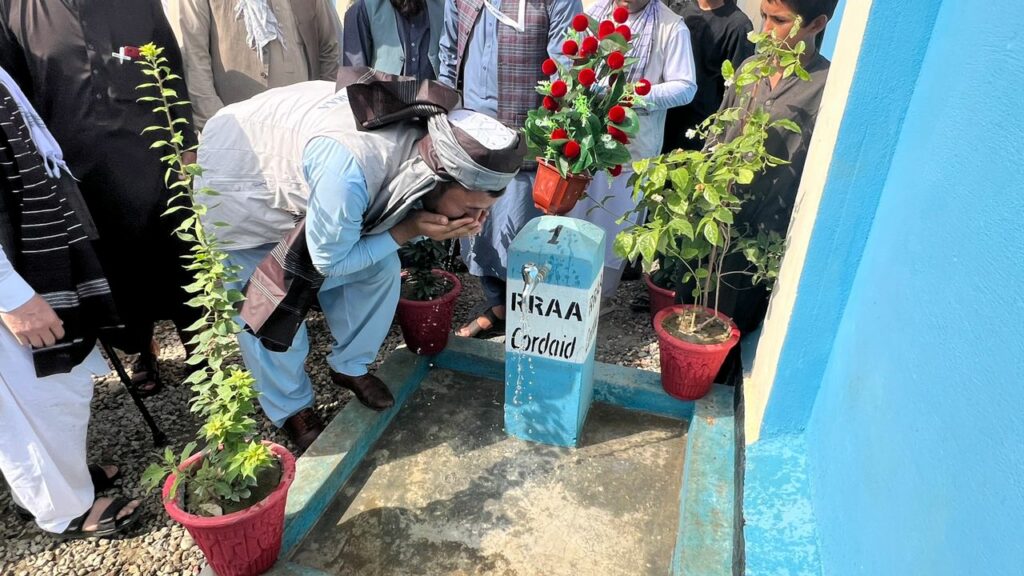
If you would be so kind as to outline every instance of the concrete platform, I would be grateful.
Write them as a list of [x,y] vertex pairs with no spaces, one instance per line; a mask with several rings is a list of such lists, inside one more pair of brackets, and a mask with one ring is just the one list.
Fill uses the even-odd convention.
[[673,572],[673,553],[677,545],[687,422],[599,404],[592,407],[579,449],[558,448],[509,439],[503,431],[503,383],[461,372],[433,369],[429,373],[291,557],[290,564],[332,574],[387,575],[395,574],[608,575],[666,574]]

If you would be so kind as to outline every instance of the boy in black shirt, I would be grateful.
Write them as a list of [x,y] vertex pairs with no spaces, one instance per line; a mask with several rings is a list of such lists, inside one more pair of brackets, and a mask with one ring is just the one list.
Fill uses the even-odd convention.
[[[735,226],[748,234],[775,233],[783,237],[787,234],[809,147],[813,134],[831,62],[818,52],[821,38],[834,12],[838,0],[761,0],[761,12],[764,23],[763,32],[773,33],[779,38],[788,38],[787,44],[791,46],[804,41],[805,49],[800,60],[810,79],[805,81],[793,76],[783,78],[782,73],[738,89],[729,88],[721,105],[722,109],[738,106],[743,99],[740,93],[750,97],[748,105],[752,109],[761,108],[768,112],[773,120],[788,119],[800,126],[799,134],[778,128],[769,128],[765,146],[767,153],[784,160],[785,164],[768,168],[736,192],[747,197],[735,220]],[[735,252],[726,256],[721,270],[730,277],[723,281],[716,298],[720,312],[732,318],[743,334],[753,331],[764,319],[769,301],[769,291],[764,284],[752,284],[752,276],[742,272],[748,269],[748,261],[743,253]],[[742,133],[742,126],[733,123],[721,136],[721,141],[731,141]],[[684,302],[689,303],[689,290],[685,287],[677,291]],[[802,24],[795,36],[789,39],[790,32],[799,19]]]

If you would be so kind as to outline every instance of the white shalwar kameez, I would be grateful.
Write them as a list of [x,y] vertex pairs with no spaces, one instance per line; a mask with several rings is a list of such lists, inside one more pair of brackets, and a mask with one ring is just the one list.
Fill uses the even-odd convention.
[[[646,108],[637,108],[641,124],[640,131],[628,146],[634,160],[658,156],[662,147],[667,109],[686,104],[692,100],[696,92],[694,62],[689,31],[680,17],[660,3],[650,58],[642,76],[652,83],[651,93],[644,97],[647,104]],[[595,175],[584,197],[568,216],[589,221],[601,227],[606,233],[606,251],[601,300],[608,300],[614,296],[620,282],[625,263],[613,250],[615,236],[633,222],[615,223],[621,216],[635,208],[636,204],[632,199],[632,188],[627,185],[633,173],[629,165],[623,165],[623,172],[613,179],[604,170]],[[626,23],[636,34],[635,21],[642,11],[630,15]],[[590,13],[592,17],[603,19],[611,16]]]
[[[41,530],[61,533],[70,522],[88,510],[94,502],[94,489],[87,465],[86,442],[93,386],[92,375],[110,371],[97,349],[69,373],[40,378],[36,376],[30,347],[20,345],[8,328],[0,322],[0,471],[10,487],[14,502],[33,513]],[[0,312],[10,312],[28,301],[35,293],[15,270],[4,253],[0,249]]]

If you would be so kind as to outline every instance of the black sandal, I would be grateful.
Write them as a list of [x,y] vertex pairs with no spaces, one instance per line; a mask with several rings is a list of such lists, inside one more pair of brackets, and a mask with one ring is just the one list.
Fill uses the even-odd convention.
[[120,511],[132,502],[119,496],[113,500],[104,510],[101,516],[96,530],[88,531],[83,530],[83,526],[90,513],[91,509],[72,521],[64,531],[53,535],[59,540],[69,540],[91,538],[101,538],[115,535],[123,532],[137,522],[141,515],[141,505],[133,510],[129,515],[119,519],[117,516]]
[[[499,318],[494,314],[492,306],[486,306],[482,311],[477,313],[473,319],[467,324],[463,328],[468,326],[475,327],[476,331],[471,332],[469,338],[482,339],[488,339],[505,334],[506,320]],[[483,328],[479,321],[480,317],[486,318],[492,325],[487,328]]]
[[[131,383],[140,399],[153,396],[159,393],[163,388],[163,383],[160,377],[160,373],[157,358],[150,351],[146,351],[139,354],[132,366],[132,370]],[[152,387],[142,387],[147,383],[152,383]]]
[[[88,468],[94,487],[94,494],[98,494],[114,487],[116,481],[122,478],[123,475],[120,466],[113,476],[108,476],[102,466],[97,464],[90,464]],[[15,503],[13,506],[15,514],[22,520],[26,521],[30,521],[34,520],[34,515],[28,510]]]

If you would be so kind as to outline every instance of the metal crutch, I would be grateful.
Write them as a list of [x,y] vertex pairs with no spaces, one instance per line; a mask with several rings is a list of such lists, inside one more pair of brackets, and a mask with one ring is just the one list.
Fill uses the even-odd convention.
[[101,345],[111,363],[118,375],[120,380],[135,404],[152,433],[154,446],[159,447],[166,446],[168,443],[166,435],[158,426],[140,397],[138,396],[126,371],[120,359],[112,347],[107,342],[100,340]]

